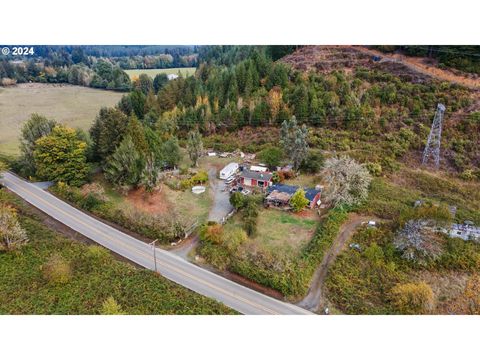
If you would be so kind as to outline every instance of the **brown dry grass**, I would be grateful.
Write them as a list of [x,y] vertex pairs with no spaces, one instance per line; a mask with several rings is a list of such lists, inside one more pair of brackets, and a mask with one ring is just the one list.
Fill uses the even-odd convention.
[[74,128],[78,127],[87,130],[93,122],[98,112],[102,106],[114,106],[120,99],[123,93],[77,86],[53,84],[22,84],[7,88],[0,88],[0,152],[10,155],[16,155],[20,152],[18,148],[21,125],[35,112]]

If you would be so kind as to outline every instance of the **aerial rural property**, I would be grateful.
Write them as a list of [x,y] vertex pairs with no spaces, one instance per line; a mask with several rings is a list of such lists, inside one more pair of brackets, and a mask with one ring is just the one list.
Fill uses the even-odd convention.
[[96,46],[38,45],[21,51],[0,45],[0,314],[41,314],[142,315],[159,314],[364,315],[480,315],[480,46],[397,45],[393,46],[247,45],[100,45]]

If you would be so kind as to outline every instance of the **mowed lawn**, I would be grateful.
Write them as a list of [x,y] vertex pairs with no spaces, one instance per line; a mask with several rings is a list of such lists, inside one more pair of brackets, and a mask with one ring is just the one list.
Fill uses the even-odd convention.
[[196,69],[195,67],[191,67],[189,68],[180,68],[158,69],[139,69],[123,70],[131,77],[129,78],[137,77],[141,74],[146,74],[153,78],[158,74],[164,73],[167,74],[178,74],[179,72],[185,77],[192,75],[195,73]]
[[14,87],[0,88],[0,153],[11,155],[19,154],[18,146],[21,126],[28,119],[32,113],[38,113],[74,128],[80,128],[88,130],[102,106],[113,106],[117,104],[123,94],[120,92],[116,92],[63,84],[45,84],[31,83],[29,84],[20,84]]

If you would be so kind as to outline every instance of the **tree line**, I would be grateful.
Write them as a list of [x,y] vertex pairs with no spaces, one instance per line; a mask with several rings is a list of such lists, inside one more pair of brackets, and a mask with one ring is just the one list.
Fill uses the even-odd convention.
[[[215,55],[215,48],[209,50],[212,54],[205,56],[200,51],[199,59],[220,57],[219,61],[201,62],[194,76],[160,84],[147,78],[141,79],[138,85],[134,85],[131,92],[122,99],[120,107],[126,113],[134,112],[140,120],[160,116],[174,120],[181,131],[186,132],[197,126],[204,133],[209,134],[224,130],[233,131],[246,126],[277,126],[294,115],[299,123],[315,126],[329,126],[339,129],[353,130],[368,127],[379,133],[383,133],[390,123],[411,119],[430,124],[437,101],[446,104],[449,112],[455,111],[469,103],[468,92],[453,84],[413,83],[391,74],[379,70],[357,69],[352,75],[337,71],[330,74],[308,73],[297,71],[280,62],[274,62],[265,50],[261,51],[254,47],[242,48],[232,48]],[[228,66],[222,64],[236,61],[236,57],[246,58]],[[231,55],[232,60],[224,60]]]

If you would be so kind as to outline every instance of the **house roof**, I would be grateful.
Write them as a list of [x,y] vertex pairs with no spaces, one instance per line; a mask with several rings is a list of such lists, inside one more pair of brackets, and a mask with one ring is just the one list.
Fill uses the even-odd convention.
[[273,190],[272,193],[271,191],[267,197],[267,200],[275,201],[284,202],[288,203],[292,195],[284,192],[281,192],[277,190]]
[[[294,185],[280,184],[274,184],[274,185],[268,187],[268,192],[271,192],[276,191],[288,194],[291,196],[292,195],[298,190],[299,186]],[[312,188],[304,188],[305,194],[305,196],[310,202],[313,201],[316,195],[322,191]]]
[[285,193],[292,195],[296,192],[299,187],[299,186],[283,184],[274,184],[268,188],[268,190],[269,192],[277,190],[277,191]]
[[270,181],[272,177],[272,173],[266,172],[259,172],[251,171],[247,169],[245,169],[241,172],[240,176],[246,178],[258,180],[263,181]]
[[317,190],[313,188],[308,188],[306,189],[305,190],[305,196],[309,201],[313,201],[316,195],[320,193],[321,191],[322,190]]

